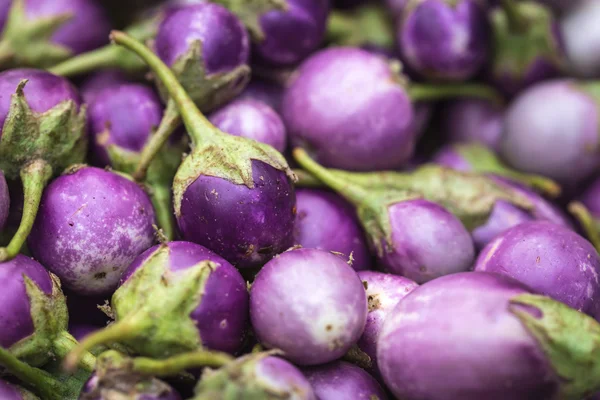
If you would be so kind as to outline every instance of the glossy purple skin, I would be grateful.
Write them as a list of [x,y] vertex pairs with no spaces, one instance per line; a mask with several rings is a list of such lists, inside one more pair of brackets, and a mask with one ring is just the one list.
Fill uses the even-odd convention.
[[592,215],[596,218],[600,218],[600,179],[597,179],[591,183],[584,192],[579,199],[588,209]]
[[0,312],[0,325],[2,328],[0,331],[0,346],[8,348],[20,340],[34,333],[34,326],[31,314],[30,303],[23,277],[26,276],[30,279],[45,293],[49,295],[52,293],[52,281],[49,274],[42,265],[32,259],[22,255],[18,255],[13,259],[6,262],[0,263],[0,280],[3,288],[0,294],[0,301],[3,306]]
[[533,86],[518,96],[507,109],[504,121],[504,131],[501,141],[501,155],[506,162],[520,171],[540,174],[555,180],[566,188],[570,188],[587,177],[600,166],[600,157],[596,150],[600,145],[598,130],[600,122],[597,105],[593,98],[575,86],[575,82],[564,80],[555,80],[541,83]]
[[[177,391],[169,386],[165,386],[163,391],[156,393],[156,388],[154,391],[150,390],[143,391],[143,386],[138,384],[135,388],[136,392],[132,393],[122,394],[129,400],[181,400],[181,397]],[[79,399],[92,400],[109,400],[113,399],[115,395],[113,394],[106,397],[102,394],[92,397],[88,394],[93,391],[98,387],[99,379],[95,372],[91,376],[85,383],[80,394]],[[148,378],[152,380],[157,378]]]
[[407,278],[395,275],[372,271],[359,271],[358,275],[366,289],[366,292],[369,304],[369,311],[364,332],[358,342],[358,347],[371,358],[372,366],[369,370],[376,378],[381,379],[381,374],[377,365],[377,341],[385,320],[387,316],[400,300],[413,290],[418,287],[417,283]]
[[255,186],[251,189],[244,185],[236,185],[224,179],[208,176],[201,176],[188,187],[183,196],[180,215],[176,217],[182,237],[186,240],[200,244],[220,255],[239,268],[258,267],[293,245],[293,231],[296,209],[296,198],[293,186],[284,173],[262,162],[253,160],[252,165],[253,181]]
[[242,100],[233,101],[211,114],[209,118],[212,123],[219,129],[232,135],[244,137],[268,144],[280,152],[283,152],[286,148],[287,139],[285,127],[281,118],[273,108],[266,104],[257,100]]
[[77,171],[57,178],[45,189],[36,220],[28,240],[28,246],[33,255],[47,268],[60,278],[63,285],[81,295],[97,295],[109,293],[116,288],[121,274],[136,257],[154,243],[154,211],[148,195],[135,183],[115,173],[94,167],[83,167]]
[[330,0],[286,0],[286,11],[273,10],[265,13],[259,19],[260,27],[264,35],[264,39],[254,45],[253,52],[259,63],[278,66],[287,66],[296,64],[316,50],[323,40],[326,26],[327,17],[330,5]]
[[345,361],[337,361],[332,363],[315,367],[305,368],[303,371],[308,380],[311,384],[316,395],[319,400],[338,400],[345,399],[368,400],[376,399],[381,400],[387,400],[388,397],[380,385],[374,378],[361,368]]
[[[208,249],[195,243],[180,241],[167,243],[169,251],[169,270],[173,272],[181,271],[194,266],[203,261],[212,261],[220,266],[210,274],[204,288],[204,293],[199,304],[190,315],[198,328],[203,345],[209,349],[233,353],[239,350],[243,342],[244,335],[248,325],[248,294],[245,281],[237,270],[224,259]],[[130,277],[160,246],[154,246],[136,258],[123,274],[121,282],[127,281]]]
[[421,0],[414,6],[405,7],[398,26],[397,38],[404,61],[420,74],[430,79],[455,80],[457,81],[466,80],[478,72],[486,60],[489,34],[485,9],[478,0],[458,0],[455,6],[450,5],[446,0]]
[[337,195],[323,190],[309,189],[299,189],[296,194],[297,198],[297,214],[295,228],[295,239],[294,244],[307,248],[313,248],[340,253],[347,259],[352,254],[352,268],[357,271],[369,269],[371,265],[371,256],[368,249],[365,236],[356,215],[354,208]]
[[412,155],[416,138],[413,105],[404,88],[394,81],[394,76],[386,58],[356,48],[339,47],[321,50],[303,63],[297,72],[295,78],[284,94],[282,113],[292,144],[304,146],[318,162],[329,167],[361,171],[395,169],[405,165]]
[[393,251],[385,253],[379,260],[380,265],[388,272],[406,277],[418,283],[423,283],[444,275],[467,271],[472,265],[475,255],[474,245],[471,236],[459,219],[438,204],[422,199],[403,201],[392,205],[388,208],[392,234]]
[[42,113],[51,109],[61,103],[70,100],[80,105],[81,101],[77,91],[73,85],[66,79],[42,70],[32,69],[11,69],[0,73],[0,126],[3,126],[10,109],[11,99],[20,81],[27,79],[28,81],[24,89],[24,95],[29,106],[32,110],[38,113]]
[[565,45],[565,49],[569,63],[570,71],[575,75],[582,78],[595,78],[600,77],[600,56],[598,50],[600,47],[600,26],[597,22],[600,17],[600,3],[596,1],[581,1],[580,4],[562,18],[560,27]]
[[117,86],[128,82],[128,80],[124,73],[117,69],[105,69],[107,70],[102,70],[93,74],[82,83],[80,87],[80,93],[85,103],[89,104],[95,97],[99,93],[105,89],[113,86]]
[[198,40],[202,42],[202,56],[205,69],[208,74],[230,71],[248,62],[250,49],[249,37],[241,21],[223,6],[207,2],[186,6],[173,8],[162,21],[155,40],[155,47],[157,54],[167,65],[172,66],[178,58],[184,55],[189,51],[191,43]]
[[96,0],[25,0],[25,14],[29,20],[40,20],[53,17],[61,16],[67,14],[72,18],[54,32],[51,40],[54,44],[61,45],[69,49],[74,53],[77,54],[89,51],[108,43],[108,36],[111,29],[111,25],[107,16],[100,2]]
[[499,144],[502,133],[503,114],[503,110],[499,107],[485,100],[473,99],[458,99],[451,102],[444,107],[441,115],[442,121],[441,125],[445,135],[447,136],[450,142],[473,142],[480,143],[496,151],[499,151]]
[[20,390],[15,386],[5,381],[0,379],[0,398],[4,400],[23,400],[24,398]]
[[386,319],[377,346],[379,366],[387,386],[398,398],[410,400],[417,399],[440,400],[512,400],[549,399],[556,395],[559,381],[535,340],[509,308],[510,299],[530,291],[519,282],[504,276],[481,272],[466,272],[443,277],[420,286],[399,302]]
[[111,164],[107,148],[112,144],[137,153],[142,150],[154,128],[159,125],[163,114],[163,107],[157,94],[148,85],[128,83],[110,85],[107,89],[100,91],[88,105],[88,123],[92,137],[90,141],[92,154],[96,162],[101,166],[106,166]]
[[473,170],[469,162],[451,145],[448,145],[441,148],[433,157],[431,161],[442,166],[453,169],[459,171],[468,172]]
[[322,250],[312,249],[297,249],[283,253],[266,264],[258,274],[250,290],[250,313],[252,325],[259,341],[268,348],[278,348],[284,352],[284,357],[298,365],[316,365],[326,363],[341,357],[357,342],[365,327],[367,312],[367,301],[364,288],[359,278],[343,258]]
[[267,385],[274,390],[283,393],[292,392],[291,397],[285,397],[291,400],[317,400],[310,383],[296,367],[284,359],[272,356],[268,356],[258,361],[255,366],[256,379]]
[[507,202],[499,200],[495,205],[486,223],[478,227],[472,231],[472,236],[477,249],[481,249],[484,247],[496,237],[511,228],[525,222],[532,221],[536,218],[523,210]]
[[571,230],[546,221],[533,221],[523,223],[512,228],[499,235],[482,250],[475,264],[475,271],[486,271],[509,276],[527,285],[535,292],[551,297],[595,318],[600,318],[600,283],[598,277],[600,270],[600,258],[592,245],[585,239]]
[[2,231],[7,221],[9,213],[10,207],[10,197],[8,187],[6,180],[2,171],[0,169],[0,232]]
[[244,90],[236,99],[251,99],[261,101],[268,105],[273,109],[279,113],[280,112],[284,88],[276,84],[261,80],[253,79]]

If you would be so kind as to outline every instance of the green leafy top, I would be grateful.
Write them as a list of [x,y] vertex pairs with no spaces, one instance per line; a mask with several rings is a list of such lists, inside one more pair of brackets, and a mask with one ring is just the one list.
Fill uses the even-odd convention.
[[238,17],[245,25],[251,35],[253,40],[257,42],[261,42],[265,39],[265,35],[260,24],[260,18],[266,13],[270,11],[287,11],[288,5],[286,0],[212,0],[216,3],[219,3],[226,7]]

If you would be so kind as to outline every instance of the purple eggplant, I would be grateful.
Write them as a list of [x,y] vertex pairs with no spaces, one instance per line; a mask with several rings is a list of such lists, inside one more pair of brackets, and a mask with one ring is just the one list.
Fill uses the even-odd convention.
[[281,118],[270,106],[263,102],[256,100],[245,100],[236,100],[217,110],[209,116],[209,120],[219,129],[232,135],[244,137],[268,144],[280,152],[284,152],[286,148],[287,140],[285,127]]
[[367,320],[364,332],[358,342],[358,348],[368,356],[370,366],[368,369],[378,380],[381,376],[377,363],[377,341],[387,315],[392,311],[398,302],[418,286],[416,282],[404,277],[372,271],[360,271],[358,275],[365,287],[368,301],[369,311],[367,316]]
[[280,111],[284,88],[278,84],[262,80],[252,79],[245,89],[236,99],[247,99],[260,101],[266,104],[279,113]]
[[293,227],[295,216],[295,197],[292,181],[295,177],[284,157],[271,146],[241,137],[226,134],[215,127],[205,118],[168,68],[144,46],[122,33],[113,32],[114,40],[132,50],[146,61],[165,85],[182,115],[188,133],[192,139],[192,153],[184,159],[176,174],[173,185],[175,215],[183,238],[208,247],[236,266],[242,268],[262,265],[275,255],[287,249],[293,242]]
[[15,180],[21,178],[24,196],[24,204],[21,223],[10,243],[4,248],[0,248],[0,261],[9,259],[18,254],[30,231],[37,214],[40,199],[44,188],[51,177],[73,164],[83,162],[87,149],[86,124],[86,114],[85,107],[80,105],[80,99],[76,90],[67,80],[44,71],[31,69],[13,69],[0,73],[0,121],[2,128],[0,135],[0,168],[8,180]]
[[283,351],[283,356],[298,365],[316,365],[332,361],[344,355],[357,341],[364,330],[367,313],[367,302],[364,286],[354,271],[343,258],[328,252],[316,249],[295,249],[283,253],[266,264],[258,274],[250,290],[250,312],[253,329],[259,341],[268,348],[276,348]]
[[148,196],[142,189],[129,179],[116,173],[93,167],[75,166],[51,183],[45,191],[40,204],[40,209],[28,241],[30,252],[47,268],[61,278],[64,285],[79,294],[88,295],[110,294],[117,286],[121,274],[135,258],[153,244],[155,217],[151,201]]
[[483,272],[468,272],[443,277],[417,288],[399,302],[386,319],[377,344],[378,363],[386,384],[396,397],[407,400],[427,399],[432,400],[503,400],[508,398],[518,400],[563,398],[568,399],[580,399],[598,390],[600,381],[587,372],[597,363],[596,350],[589,351],[584,349],[596,348],[600,326],[593,319],[547,297],[530,294],[527,287],[509,277]]
[[417,0],[408,2],[399,18],[397,38],[403,60],[414,70],[419,74],[430,79],[454,81],[466,80],[474,76],[486,62],[489,33],[489,28],[486,16],[486,6],[484,1],[474,0]]
[[600,283],[597,278],[600,271],[600,258],[591,243],[570,229],[545,221],[533,221],[519,224],[498,236],[483,249],[475,265],[475,271],[484,271],[507,275],[525,284],[536,292],[550,297],[595,318],[600,320],[600,305],[596,300],[600,293]]
[[0,41],[0,64],[6,67],[16,66],[45,67],[53,65],[74,55],[94,49],[106,43],[111,26],[105,11],[96,0],[13,0]]
[[22,388],[12,384],[0,379],[0,397],[4,400],[40,400],[36,396]]
[[103,70],[90,75],[80,86],[80,93],[84,103],[88,104],[92,102],[98,93],[102,92],[103,90],[113,86],[117,86],[128,82],[127,76],[118,69],[106,69],[108,70]]
[[[171,242],[149,249],[136,258],[123,274],[120,286],[112,297],[111,306],[116,321],[106,328],[87,337],[70,357],[71,363],[78,358],[82,351],[97,345],[112,342],[118,342],[131,348],[140,355],[160,358],[195,350],[201,347],[233,353],[241,348],[248,322],[248,294],[245,281],[234,267],[218,255],[199,245],[187,242]],[[178,328],[162,329],[164,325]]]
[[600,31],[597,22],[600,17],[600,3],[588,0],[581,1],[568,13],[562,18],[560,28],[568,61],[569,72],[583,78],[600,78],[600,59],[597,50],[600,46]]
[[303,189],[297,191],[297,216],[295,228],[295,244],[308,248],[315,248],[342,254],[346,258],[351,258],[351,266],[357,271],[369,269],[371,265],[371,258],[364,235],[357,219],[354,209],[340,197],[335,194],[320,190]]
[[338,361],[328,364],[314,367],[304,368],[303,373],[311,384],[316,396],[320,400],[356,399],[367,400],[387,400],[388,398],[386,394],[378,382],[364,370],[352,364],[342,361]]
[[441,122],[444,133],[450,142],[472,142],[479,143],[486,146],[495,151],[499,151],[499,144],[502,132],[502,123],[503,109],[498,105],[491,102],[479,99],[458,99],[453,101],[443,108],[443,112],[441,118]]

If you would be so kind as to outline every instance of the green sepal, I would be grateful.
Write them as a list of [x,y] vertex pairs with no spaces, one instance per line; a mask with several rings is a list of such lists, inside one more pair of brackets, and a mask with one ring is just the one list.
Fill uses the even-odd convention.
[[216,3],[219,3],[227,8],[239,18],[243,22],[251,36],[253,41],[261,43],[265,38],[265,35],[260,24],[260,18],[266,13],[272,11],[280,11],[285,12],[288,8],[288,4],[286,0],[212,0]]
[[68,312],[65,297],[61,289],[60,281],[54,274],[50,273],[52,281],[52,292],[49,296],[41,290],[29,277],[24,276],[24,281],[28,297],[30,302],[31,316],[34,327],[34,332],[29,336],[24,338],[11,346],[9,350],[12,354],[21,360],[33,366],[42,366],[54,356],[54,340],[58,335],[67,330],[68,324]]
[[271,351],[269,352],[255,353],[244,356],[237,359],[231,363],[217,370],[205,370],[201,379],[198,383],[195,390],[195,395],[192,400],[228,400],[233,399],[256,400],[278,400],[291,398],[295,395],[299,398],[306,398],[306,393],[291,393],[287,391],[283,391],[279,388],[270,386],[269,382],[261,379],[257,374],[257,363],[263,359],[278,353]]
[[51,376],[59,382],[61,387],[60,396],[61,400],[78,400],[82,390],[85,384],[90,377],[92,372],[79,368],[73,373],[68,373],[64,371],[62,364],[62,359],[56,359],[52,360],[44,366],[44,370],[48,372]]
[[[519,318],[526,329],[537,341],[560,381],[559,393],[555,398],[565,400],[580,400],[600,391],[600,324],[592,318],[548,297],[532,294],[522,294],[511,299],[510,311]],[[542,313],[540,317],[534,315],[526,308],[532,308]]]
[[219,266],[207,260],[185,270],[174,273],[169,270],[169,247],[164,245],[158,248],[114,294],[112,298],[112,308],[116,318],[115,326],[123,324],[132,328],[125,333],[120,343],[132,349],[139,354],[151,357],[163,358],[184,352],[195,350],[201,347],[201,339],[197,326],[190,316],[201,300],[206,282],[211,272]]
[[328,20],[326,37],[329,43],[341,46],[352,46],[357,47],[367,45],[372,45],[390,50],[395,44],[395,31],[393,21],[388,10],[381,5],[368,4],[350,11],[333,10],[330,14]]
[[250,139],[227,134],[214,127],[210,135],[211,139],[198,143],[189,156],[184,159],[175,176],[173,183],[173,196],[175,215],[180,216],[181,202],[184,194],[188,187],[200,176],[211,176],[221,178],[238,185],[245,185],[250,188],[254,187],[252,171],[252,160],[263,162],[278,170],[285,172],[291,180],[295,182],[295,176],[289,167],[284,156],[271,146]]
[[[190,44],[188,51],[177,59],[171,68],[178,80],[192,99],[200,109],[204,112],[212,110],[226,103],[241,93],[248,83],[250,79],[250,68],[246,65],[239,66],[229,72],[223,73],[215,73],[209,74],[206,72],[202,48],[202,41],[196,40]],[[156,83],[163,99],[167,101],[169,97],[166,89],[158,79]]]
[[64,101],[53,108],[43,113],[37,113],[31,110],[26,100],[23,90],[28,80],[23,80],[18,85],[15,94],[12,95],[10,108],[2,130],[2,139],[0,143],[0,167],[9,179],[18,179],[20,171],[24,166],[34,160],[45,160],[55,172],[61,171],[72,164],[84,162],[87,146],[86,123],[86,110],[84,105],[79,108],[72,100]]
[[557,183],[550,179],[540,175],[523,173],[512,169],[502,162],[494,152],[483,145],[475,143],[465,143],[463,144],[456,144],[452,146],[455,151],[466,160],[474,172],[481,173],[488,173],[505,177],[522,183],[552,197],[557,197],[561,193],[561,188]]
[[556,67],[559,72],[565,68],[566,60],[552,28],[554,17],[551,11],[544,5],[531,1],[515,1],[514,5],[519,13],[521,29],[514,29],[509,16],[503,7],[498,7],[490,12],[490,22],[493,30],[494,50],[492,68],[493,74],[498,77],[508,74],[509,76],[523,78],[532,66],[536,60],[542,59]]
[[31,20],[25,14],[25,0],[14,0],[8,15],[6,25],[2,34],[2,40],[0,44],[0,63],[4,68],[17,67],[31,67],[44,68],[55,64],[68,58],[72,55],[72,51],[66,47],[51,42],[51,38],[57,30],[72,18],[72,14],[68,13],[56,16]]

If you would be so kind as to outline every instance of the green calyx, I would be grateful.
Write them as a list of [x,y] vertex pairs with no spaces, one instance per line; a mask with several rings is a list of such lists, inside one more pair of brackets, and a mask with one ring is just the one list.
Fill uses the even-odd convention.
[[[246,65],[242,65],[237,67],[231,71],[223,73],[214,73],[210,74],[206,71],[205,66],[202,48],[202,41],[196,40],[190,44],[189,50],[177,59],[171,68],[177,79],[197,106],[204,111],[210,111],[226,103],[241,93],[248,83],[250,79],[250,68]],[[170,95],[161,80],[157,80],[157,85],[162,96],[165,100],[169,99]]]
[[247,355],[237,359],[224,367],[217,370],[209,370],[205,371],[201,379],[196,386],[194,400],[223,400],[230,399],[265,400],[277,400],[297,397],[304,398],[306,394],[299,392],[299,388],[294,388],[290,391],[283,389],[271,386],[269,382],[260,375],[259,362],[267,357],[275,355],[277,352],[264,352]]
[[[462,221],[467,229],[472,230],[486,222],[497,200],[503,200],[529,211],[533,206],[529,200],[516,191],[499,185],[492,179],[482,174],[461,172],[431,164],[423,166],[409,173],[391,172],[356,173],[332,169],[326,169],[313,161],[303,149],[295,148],[293,154],[295,159],[306,171],[355,205],[360,220],[367,233],[372,245],[380,256],[385,252],[393,251],[389,213],[389,207],[398,202],[421,198],[440,204]],[[310,180],[309,185],[314,187],[314,180]]]
[[202,298],[206,281],[213,270],[219,267],[216,264],[206,261],[176,273],[170,271],[169,246],[161,245],[114,294],[111,303],[116,320],[106,328],[86,337],[77,348],[67,356],[65,363],[67,368],[72,369],[76,364],[84,351],[99,344],[117,343],[141,355],[158,358],[163,358],[201,348],[201,338],[197,327],[190,315],[198,306]]
[[86,125],[86,110],[84,105],[80,108],[72,101],[64,101],[53,108],[43,113],[37,113],[31,110],[22,91],[28,81],[23,80],[19,84],[11,99],[11,105],[2,130],[2,139],[0,143],[0,167],[9,179],[17,179],[22,168],[29,163],[35,160],[44,160],[55,171],[60,171],[72,164],[83,162],[85,158],[87,146]]
[[260,43],[265,39],[265,35],[260,24],[260,18],[266,13],[272,11],[287,11],[288,5],[287,0],[214,0],[215,3],[219,3],[227,8],[239,18],[245,25],[253,40]]
[[506,75],[515,77],[524,77],[536,61],[543,60],[552,65],[559,71],[564,69],[566,61],[553,29],[554,18],[551,11],[543,5],[532,1],[517,1],[510,0],[505,2],[505,7],[499,7],[491,12],[490,18],[494,36],[494,48],[493,70],[495,75],[499,77]]
[[[600,391],[600,334],[600,324],[592,318],[561,303],[544,296],[531,294],[525,294],[514,297],[510,302],[510,311],[519,318],[526,329],[537,341],[557,376],[560,383],[557,399],[572,400],[579,400]],[[542,316],[537,316],[530,312],[532,309],[540,312]]]
[[150,67],[160,81],[170,97],[169,102],[175,105],[182,118],[188,133],[192,140],[192,152],[182,163],[176,174],[173,185],[173,193],[175,214],[180,215],[181,200],[186,189],[201,175],[217,177],[227,180],[235,184],[244,185],[250,188],[254,187],[252,175],[252,160],[261,161],[280,171],[284,171],[290,179],[295,180],[295,176],[289,167],[283,155],[270,146],[253,140],[224,133],[211,124],[201,112],[193,99],[186,91],[183,85],[178,82],[177,78],[161,60],[142,44],[123,33],[114,31],[110,37],[118,44],[126,47],[140,56]]
[[19,66],[37,67],[41,68],[53,65],[72,56],[71,50],[63,46],[52,43],[51,38],[58,29],[71,19],[72,15],[68,13],[52,17],[44,18],[28,19],[25,12],[25,0],[14,0],[8,15],[7,20],[0,43],[0,64],[4,69]]
[[552,197],[557,197],[561,192],[561,188],[557,183],[550,179],[539,175],[522,173],[507,166],[497,157],[495,153],[488,148],[480,144],[472,143],[460,144],[453,145],[453,149],[466,160],[475,173],[489,173],[505,177],[522,183]]
[[369,4],[350,11],[343,11],[335,10],[330,13],[327,26],[327,32],[326,36],[329,42],[336,45],[345,46],[355,46],[372,45],[383,48],[392,48],[395,43],[395,34],[393,21],[389,13],[383,6],[378,6],[373,4]]

